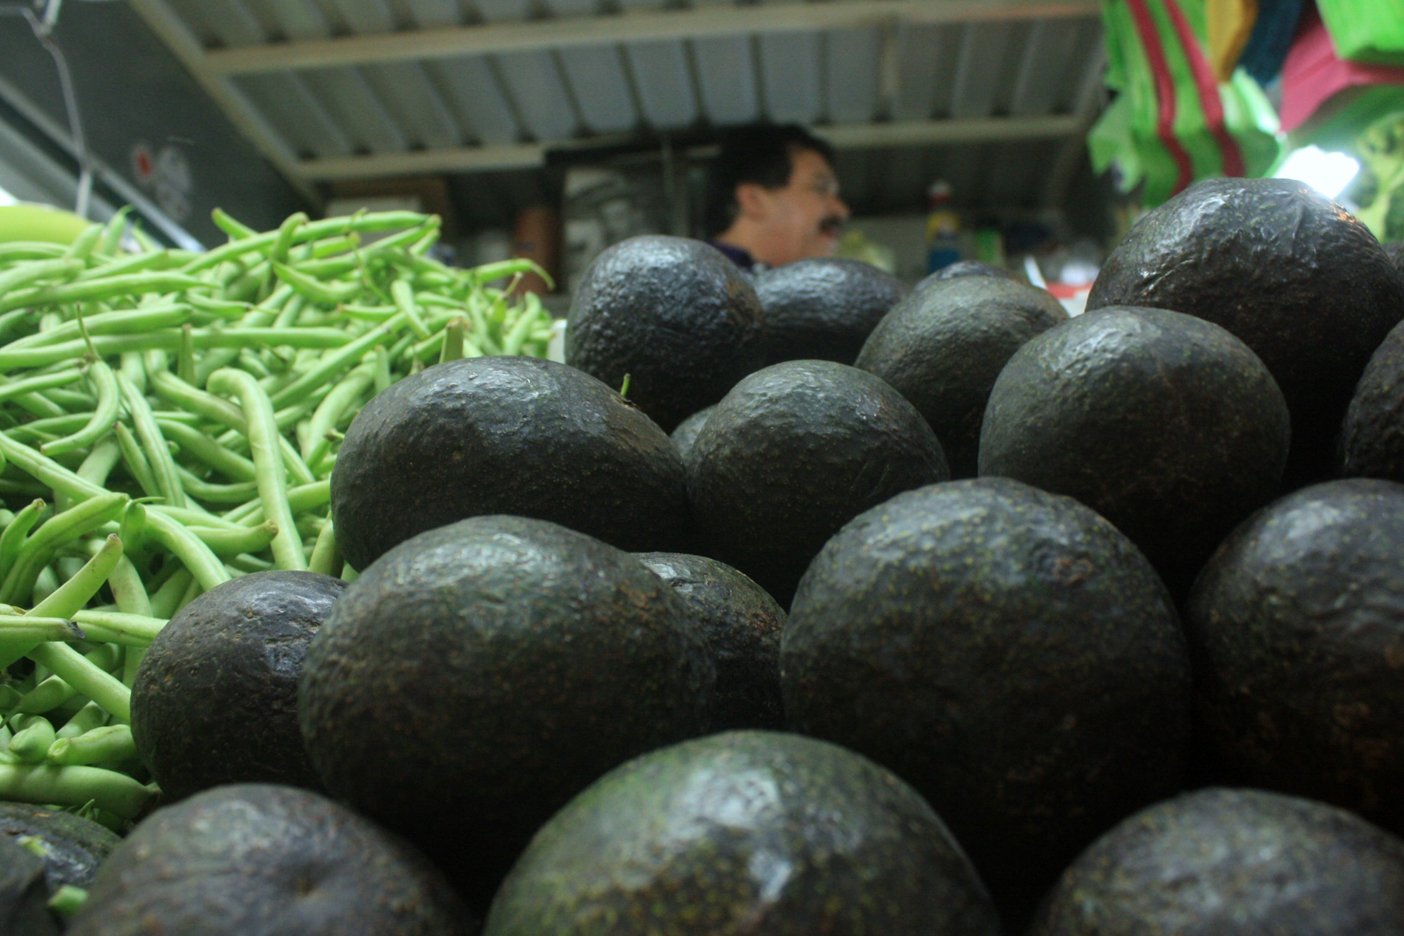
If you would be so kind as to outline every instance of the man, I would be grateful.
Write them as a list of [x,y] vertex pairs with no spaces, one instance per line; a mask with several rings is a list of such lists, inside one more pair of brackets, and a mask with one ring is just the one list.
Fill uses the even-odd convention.
[[810,257],[831,255],[837,246],[840,232],[849,215],[848,206],[840,199],[838,180],[833,168],[833,150],[829,144],[796,125],[758,125],[728,133],[708,173],[706,231],[710,242],[746,270],[777,266]]

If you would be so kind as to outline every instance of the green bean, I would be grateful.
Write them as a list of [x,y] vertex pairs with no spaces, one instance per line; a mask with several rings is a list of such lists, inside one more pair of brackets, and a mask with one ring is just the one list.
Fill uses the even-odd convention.
[[109,493],[101,486],[93,483],[29,447],[10,439],[6,433],[0,432],[0,453],[6,460],[60,495],[76,500],[81,500]]
[[148,293],[179,292],[204,285],[200,279],[174,271],[148,271],[103,278],[99,280],[70,282],[17,289],[0,296],[0,312],[24,306],[60,305],[75,302],[106,299]]
[[45,763],[34,765],[0,765],[0,799],[41,804],[78,807],[92,802],[100,809],[129,820],[137,818],[154,800],[157,790],[121,772],[100,767],[59,765]]
[[152,471],[153,479],[160,493],[168,504],[179,507],[187,506],[187,500],[183,490],[168,446],[158,426],[153,412],[143,393],[123,375],[119,374],[117,380],[122,400],[132,421],[133,427]]
[[8,751],[23,763],[36,763],[42,761],[46,755],[49,747],[55,741],[55,731],[53,725],[44,717],[37,715],[19,715],[14,718],[13,723],[16,730],[8,745]]
[[[0,296],[4,296],[27,288],[31,288],[31,284],[47,279],[62,279],[75,276],[83,270],[85,265],[81,260],[69,258],[58,258],[50,260],[35,260],[19,264],[0,273]],[[5,306],[5,311],[29,304],[20,303],[16,305]]]
[[[158,510],[149,510],[148,515],[148,526],[152,537],[186,566],[201,589],[208,590],[232,578],[215,554],[196,536],[180,523]],[[153,596],[153,611],[158,611]]]
[[316,386],[323,384],[336,374],[358,362],[368,351],[394,332],[404,320],[403,312],[399,312],[395,316],[323,357],[319,364],[273,394],[272,399],[273,406],[280,406],[295,400]]
[[46,667],[85,696],[99,705],[117,720],[130,724],[130,691],[120,680],[98,667],[67,645],[46,641],[27,653],[31,660]]
[[162,497],[153,471],[135,435],[124,423],[118,422],[113,425],[114,435],[121,450],[122,462],[130,475],[145,496]]
[[[40,569],[47,565],[59,546],[76,539],[117,518],[129,499],[124,493],[105,493],[81,502],[66,510],[55,514],[37,528],[20,548],[13,564],[7,571],[0,587],[0,600],[13,603],[29,594]],[[96,584],[73,608],[54,604],[49,598],[37,605],[31,611],[42,616],[52,615],[67,616],[87,601],[107,576],[105,569]],[[88,582],[71,580],[60,589],[64,597],[77,593]],[[120,556],[120,540],[115,547]],[[6,660],[4,666],[14,661]]]
[[256,469],[256,480],[266,515],[278,528],[271,545],[276,565],[286,569],[306,569],[306,557],[301,544],[297,541],[295,520],[287,501],[287,474],[278,450],[278,440],[281,436],[274,420],[272,403],[250,375],[226,368],[211,375],[209,386],[213,392],[226,392],[238,397],[246,419],[252,459]]
[[96,401],[94,409],[82,428],[72,433],[40,445],[41,454],[56,455],[88,448],[102,436],[109,432],[117,419],[120,401],[120,381],[108,365],[99,358],[88,363],[88,375],[93,385]]
[[38,522],[43,513],[48,509],[48,504],[42,499],[36,498],[19,511],[0,534],[0,576],[11,567],[26,537]]
[[122,336],[176,326],[189,321],[191,316],[190,306],[181,304],[165,304],[134,309],[101,312],[69,320],[50,330],[17,339],[4,346],[6,351],[49,346],[81,337],[84,331],[91,337],[104,336]]
[[168,619],[173,616],[183,595],[191,584],[195,581],[192,574],[187,567],[181,566],[152,593],[150,599],[152,615],[159,618]]
[[115,724],[95,728],[78,736],[54,739],[46,750],[46,757],[49,762],[62,765],[118,764],[138,756],[130,726],[123,724]]
[[67,386],[82,379],[82,371],[75,367],[70,367],[54,372],[16,380],[6,380],[0,383],[0,400],[9,399],[22,394]]
[[31,614],[0,614],[0,645],[7,646],[13,643],[20,644],[51,640],[65,640],[82,639],[84,633],[71,621],[60,617],[38,616]]
[[362,365],[351,372],[328,393],[314,411],[308,424],[307,443],[301,450],[305,462],[311,467],[317,464],[330,447],[328,432],[337,425],[348,409],[362,399],[374,381],[375,375],[373,366]]
[[76,613],[73,618],[89,639],[129,646],[147,646],[164,627],[168,620],[148,614],[125,613],[118,611],[84,610]]
[[[42,714],[58,708],[77,694],[77,690],[56,676],[48,676],[20,698],[15,707],[17,711],[26,714]],[[104,643],[85,654],[86,658],[96,666],[109,672],[120,662],[121,648],[113,643]],[[68,640],[79,639],[71,636],[60,639]],[[73,630],[79,629],[71,622],[65,622],[71,625]],[[82,637],[87,632],[79,632]]]
[[62,738],[73,737],[79,735],[102,725],[108,721],[108,715],[101,707],[89,701],[77,710],[63,725],[58,727],[56,731],[56,738]]

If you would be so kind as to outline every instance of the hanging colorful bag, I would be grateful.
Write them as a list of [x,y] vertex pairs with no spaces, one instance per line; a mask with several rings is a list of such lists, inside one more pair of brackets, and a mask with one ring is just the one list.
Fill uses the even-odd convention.
[[1102,12],[1108,57],[1107,85],[1118,95],[1089,134],[1089,151],[1096,170],[1116,169],[1123,192],[1140,186],[1141,201],[1147,207],[1158,204],[1201,177],[1259,175],[1275,162],[1281,150],[1276,115],[1261,88],[1240,69],[1226,82],[1218,83],[1206,52],[1206,0],[1103,0]]

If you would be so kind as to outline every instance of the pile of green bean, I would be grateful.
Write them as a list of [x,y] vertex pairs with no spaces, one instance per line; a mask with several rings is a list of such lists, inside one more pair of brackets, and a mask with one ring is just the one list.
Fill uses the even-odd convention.
[[257,232],[216,211],[228,242],[202,253],[160,249],[119,216],[65,246],[35,242],[0,242],[0,664],[0,798],[80,808],[118,828],[140,815],[156,794],[137,758],[130,731],[130,687],[143,650],[175,612],[202,592],[232,577],[263,569],[304,569],[350,577],[337,549],[329,513],[329,477],[342,431],[365,401],[397,379],[440,360],[490,354],[545,356],[553,322],[534,294],[513,292],[511,278],[539,270],[527,260],[513,260],[467,269],[449,266],[430,255],[440,233],[436,216],[385,211],[317,221],[298,213],[274,231]]

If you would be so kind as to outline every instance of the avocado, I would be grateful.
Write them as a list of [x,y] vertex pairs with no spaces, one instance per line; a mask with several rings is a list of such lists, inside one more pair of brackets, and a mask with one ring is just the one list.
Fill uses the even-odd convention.
[[1259,357],[1224,328],[1199,318],[1159,308],[1102,307],[1042,333],[1014,352],[995,382],[985,411],[979,446],[979,474],[1011,477],[1050,491],[1075,497],[1111,521],[1143,550],[1178,596],[1232,526],[1277,495],[1289,449],[1290,419],[1282,392]]
[[852,365],[868,335],[885,314],[907,293],[907,287],[900,279],[872,264],[850,258],[814,257],[763,270],[755,277],[755,290],[764,311],[763,328],[766,364],[799,359],[819,359]]
[[1143,216],[1106,258],[1087,298],[1087,310],[1115,305],[1154,306],[1193,315],[1221,325],[1241,339],[1263,360],[1284,393],[1291,413],[1293,448],[1284,489],[1331,477],[1335,438],[1356,382],[1375,348],[1404,316],[1404,282],[1369,229],[1341,207],[1299,181],[1273,178],[1216,178],[1199,181]]
[[91,884],[97,869],[120,840],[116,833],[97,822],[73,812],[42,805],[0,801],[0,837],[18,841],[43,858],[45,883],[51,895],[64,885],[84,888]]
[[786,607],[800,576],[825,541],[853,516],[899,492],[950,477],[940,442],[915,407],[882,379],[850,366],[829,361],[804,360],[776,363],[743,379],[719,402],[695,440],[688,465],[688,487],[703,553],[741,569]]
[[1355,478],[1326,482],[1300,489],[1263,508],[1237,528],[1208,562],[1192,590],[1185,621],[1196,671],[1196,699],[1204,741],[1222,762],[1226,782],[1263,787],[1344,806],[1398,834],[1404,834],[1404,742],[1398,727],[1404,723],[1404,696],[1400,692],[1400,667],[1404,665],[1404,572],[1399,558],[1404,547],[1404,485],[1388,480]]
[[1065,309],[1049,292],[1003,277],[973,275],[933,281],[901,300],[873,330],[854,365],[884,379],[916,406],[940,439],[955,478],[975,476],[980,428],[991,387],[1010,356],[1031,337],[1069,318]]
[[783,728],[779,675],[779,647],[785,612],[769,593],[744,574],[721,561],[698,555],[653,552],[637,554],[640,561],[668,584],[689,607],[709,647],[716,671],[713,713],[709,731],[748,728]]
[[686,418],[676,426],[670,435],[684,464],[688,462],[695,439],[716,404],[701,409]]
[[752,285],[731,260],[704,241],[664,235],[636,235],[604,249],[586,268],[574,293],[566,318],[565,362],[618,389],[628,375],[630,400],[667,432],[692,412],[717,401],[737,380],[763,365],[763,310]]
[[297,719],[297,681],[307,645],[347,583],[339,579],[308,571],[270,570],[254,572],[212,587],[178,611],[154,639],[138,667],[132,687],[132,734],[139,756],[169,801],[221,783],[245,782],[287,783],[316,789],[320,785],[304,751]]
[[1372,356],[1361,375],[1343,421],[1338,459],[1339,475],[1343,477],[1375,477],[1404,482],[1404,378],[1404,322],[1393,328]]
[[12,838],[0,837],[0,932],[22,936],[56,936],[63,931],[58,918],[49,910],[48,903],[50,894],[45,882],[45,860]]
[[1062,875],[1027,936],[1140,936],[1163,933],[1184,936],[1317,936],[1328,933],[1379,936],[1404,932],[1404,842],[1349,812],[1315,801],[1260,790],[1218,787],[1197,790],[1151,806],[1120,823],[1087,849]]
[[946,821],[975,864],[1009,923],[1019,922],[1079,850],[1125,815],[1177,791],[1185,772],[1190,713],[1190,669],[1183,635],[1170,597],[1143,554],[1111,524],[1077,501],[1004,478],[981,478],[930,485],[892,497],[855,518],[826,543],[801,580],[782,636],[781,682],[788,729],[839,743],[874,759],[911,783]]
[[331,508],[339,546],[347,562],[358,571],[396,544],[420,532],[470,516],[503,513],[544,518],[630,550],[684,550],[691,544],[685,473],[675,446],[659,425],[609,387],[577,368],[550,361],[521,357],[484,357],[440,363],[396,382],[373,398],[356,416],[348,428],[331,474]]
[[682,598],[631,554],[546,520],[501,515],[473,517],[418,534],[376,559],[348,586],[308,648],[299,686],[299,719],[309,756],[330,793],[402,834],[444,864],[469,891],[494,885],[535,829],[574,794],[612,767],[646,750],[700,734],[708,725],[715,673],[708,647]]
[[917,281],[912,291],[919,291],[935,283],[955,279],[974,276],[1003,278],[1014,281],[1019,281],[1012,271],[1006,267],[972,259],[964,259],[944,266]]
[[132,830],[101,867],[87,898],[68,929],[69,936],[134,936],[156,932],[196,936],[256,936],[268,934],[394,933],[398,936],[467,936],[478,931],[474,915],[450,888],[441,872],[405,843],[353,811],[311,790],[274,784],[231,784],[209,789],[155,811]]
[[674,936],[921,934],[929,936],[996,936],[997,919],[978,876],[941,820],[914,790],[887,771],[856,753],[815,739],[774,732],[742,731],[712,735],[648,753],[615,769],[577,796],[538,832],[494,898],[483,936],[641,936],[665,933]]

